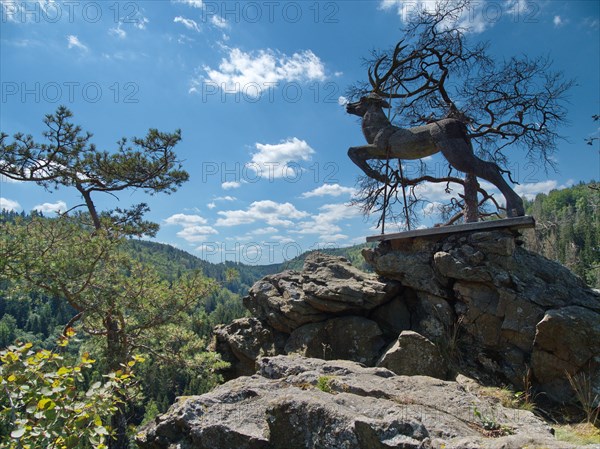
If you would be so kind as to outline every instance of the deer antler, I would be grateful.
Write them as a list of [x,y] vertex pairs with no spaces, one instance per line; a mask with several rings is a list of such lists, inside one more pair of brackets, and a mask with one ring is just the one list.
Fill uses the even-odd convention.
[[392,60],[389,68],[383,76],[379,76],[379,72],[381,64],[388,59],[388,55],[385,55],[378,59],[373,68],[374,69],[368,68],[368,74],[369,82],[373,88],[373,92],[381,94],[380,87],[386,83],[388,79],[392,76],[397,69],[410,59],[410,57],[399,61],[398,57],[402,51],[408,47],[408,45],[402,45],[404,40],[400,40],[395,47],[391,60]]

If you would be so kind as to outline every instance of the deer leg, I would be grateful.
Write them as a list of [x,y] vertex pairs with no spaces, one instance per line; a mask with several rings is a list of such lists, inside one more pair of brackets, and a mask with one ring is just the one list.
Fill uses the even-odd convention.
[[366,162],[371,159],[376,159],[380,160],[387,159],[388,156],[386,151],[374,145],[363,145],[365,146],[350,147],[348,151],[348,157],[369,177],[375,179],[383,183],[389,183],[389,180],[386,176],[375,170]]
[[508,184],[503,177],[497,164],[483,160],[475,156],[469,143],[462,138],[450,138],[441,143],[441,151],[451,165],[458,170],[465,173],[469,173],[486,180],[495,185],[500,191],[506,199],[506,208],[508,217],[519,216],[523,216],[525,212],[522,199],[519,196]]
[[477,176],[487,180],[495,185],[502,193],[506,200],[506,209],[508,217],[521,216],[525,216],[523,201],[519,195],[510,187],[503,177],[497,164],[490,162],[481,160],[477,158],[478,162],[476,165],[477,168],[474,174]]

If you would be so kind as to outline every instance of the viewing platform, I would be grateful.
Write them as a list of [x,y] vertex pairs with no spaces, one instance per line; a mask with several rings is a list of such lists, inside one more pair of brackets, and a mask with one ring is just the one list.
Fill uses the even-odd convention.
[[451,234],[465,232],[489,231],[493,230],[504,229],[514,230],[524,228],[535,228],[535,219],[531,216],[523,216],[510,218],[495,220],[477,222],[446,226],[441,226],[432,228],[412,230],[403,232],[377,235],[367,237],[366,242],[372,242],[395,241],[419,237],[425,237],[434,236],[439,237]]

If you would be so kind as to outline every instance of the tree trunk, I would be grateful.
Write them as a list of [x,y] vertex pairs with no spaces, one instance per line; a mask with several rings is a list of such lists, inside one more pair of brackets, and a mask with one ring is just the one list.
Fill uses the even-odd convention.
[[479,184],[475,175],[471,174],[465,174],[464,195],[464,212],[465,222],[477,222],[479,219],[478,200],[477,196],[479,187]]
[[[115,372],[121,370],[126,370],[127,364],[127,347],[126,342],[119,326],[119,321],[109,314],[105,320],[105,326],[107,330],[107,340],[106,355],[110,372]],[[119,397],[117,407],[111,418],[111,426],[114,433],[113,438],[109,439],[108,449],[129,449],[129,441],[127,435],[127,405],[125,397]]]
[[114,432],[113,437],[109,439],[108,449],[129,449],[129,440],[127,436],[127,429],[126,404],[118,404],[117,409],[111,417],[111,427]]
[[91,217],[93,222],[94,227],[97,231],[101,228],[101,223],[95,206],[91,198],[90,192],[85,190],[82,188],[77,187],[77,188],[85,200],[86,206]]

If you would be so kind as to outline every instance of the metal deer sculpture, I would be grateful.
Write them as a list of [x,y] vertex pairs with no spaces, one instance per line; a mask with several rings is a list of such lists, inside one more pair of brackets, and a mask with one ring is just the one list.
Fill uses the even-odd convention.
[[358,101],[347,105],[347,112],[362,118],[362,131],[369,145],[348,148],[348,156],[366,175],[382,182],[388,182],[385,176],[371,167],[367,161],[374,159],[381,160],[392,159],[411,160],[420,159],[441,152],[451,166],[460,171],[486,180],[495,185],[506,199],[507,217],[524,216],[524,209],[522,200],[503,178],[502,173],[497,164],[479,159],[474,153],[466,133],[465,125],[457,119],[447,118],[426,125],[405,129],[392,125],[382,109],[392,107],[385,100],[375,93],[371,93]]

